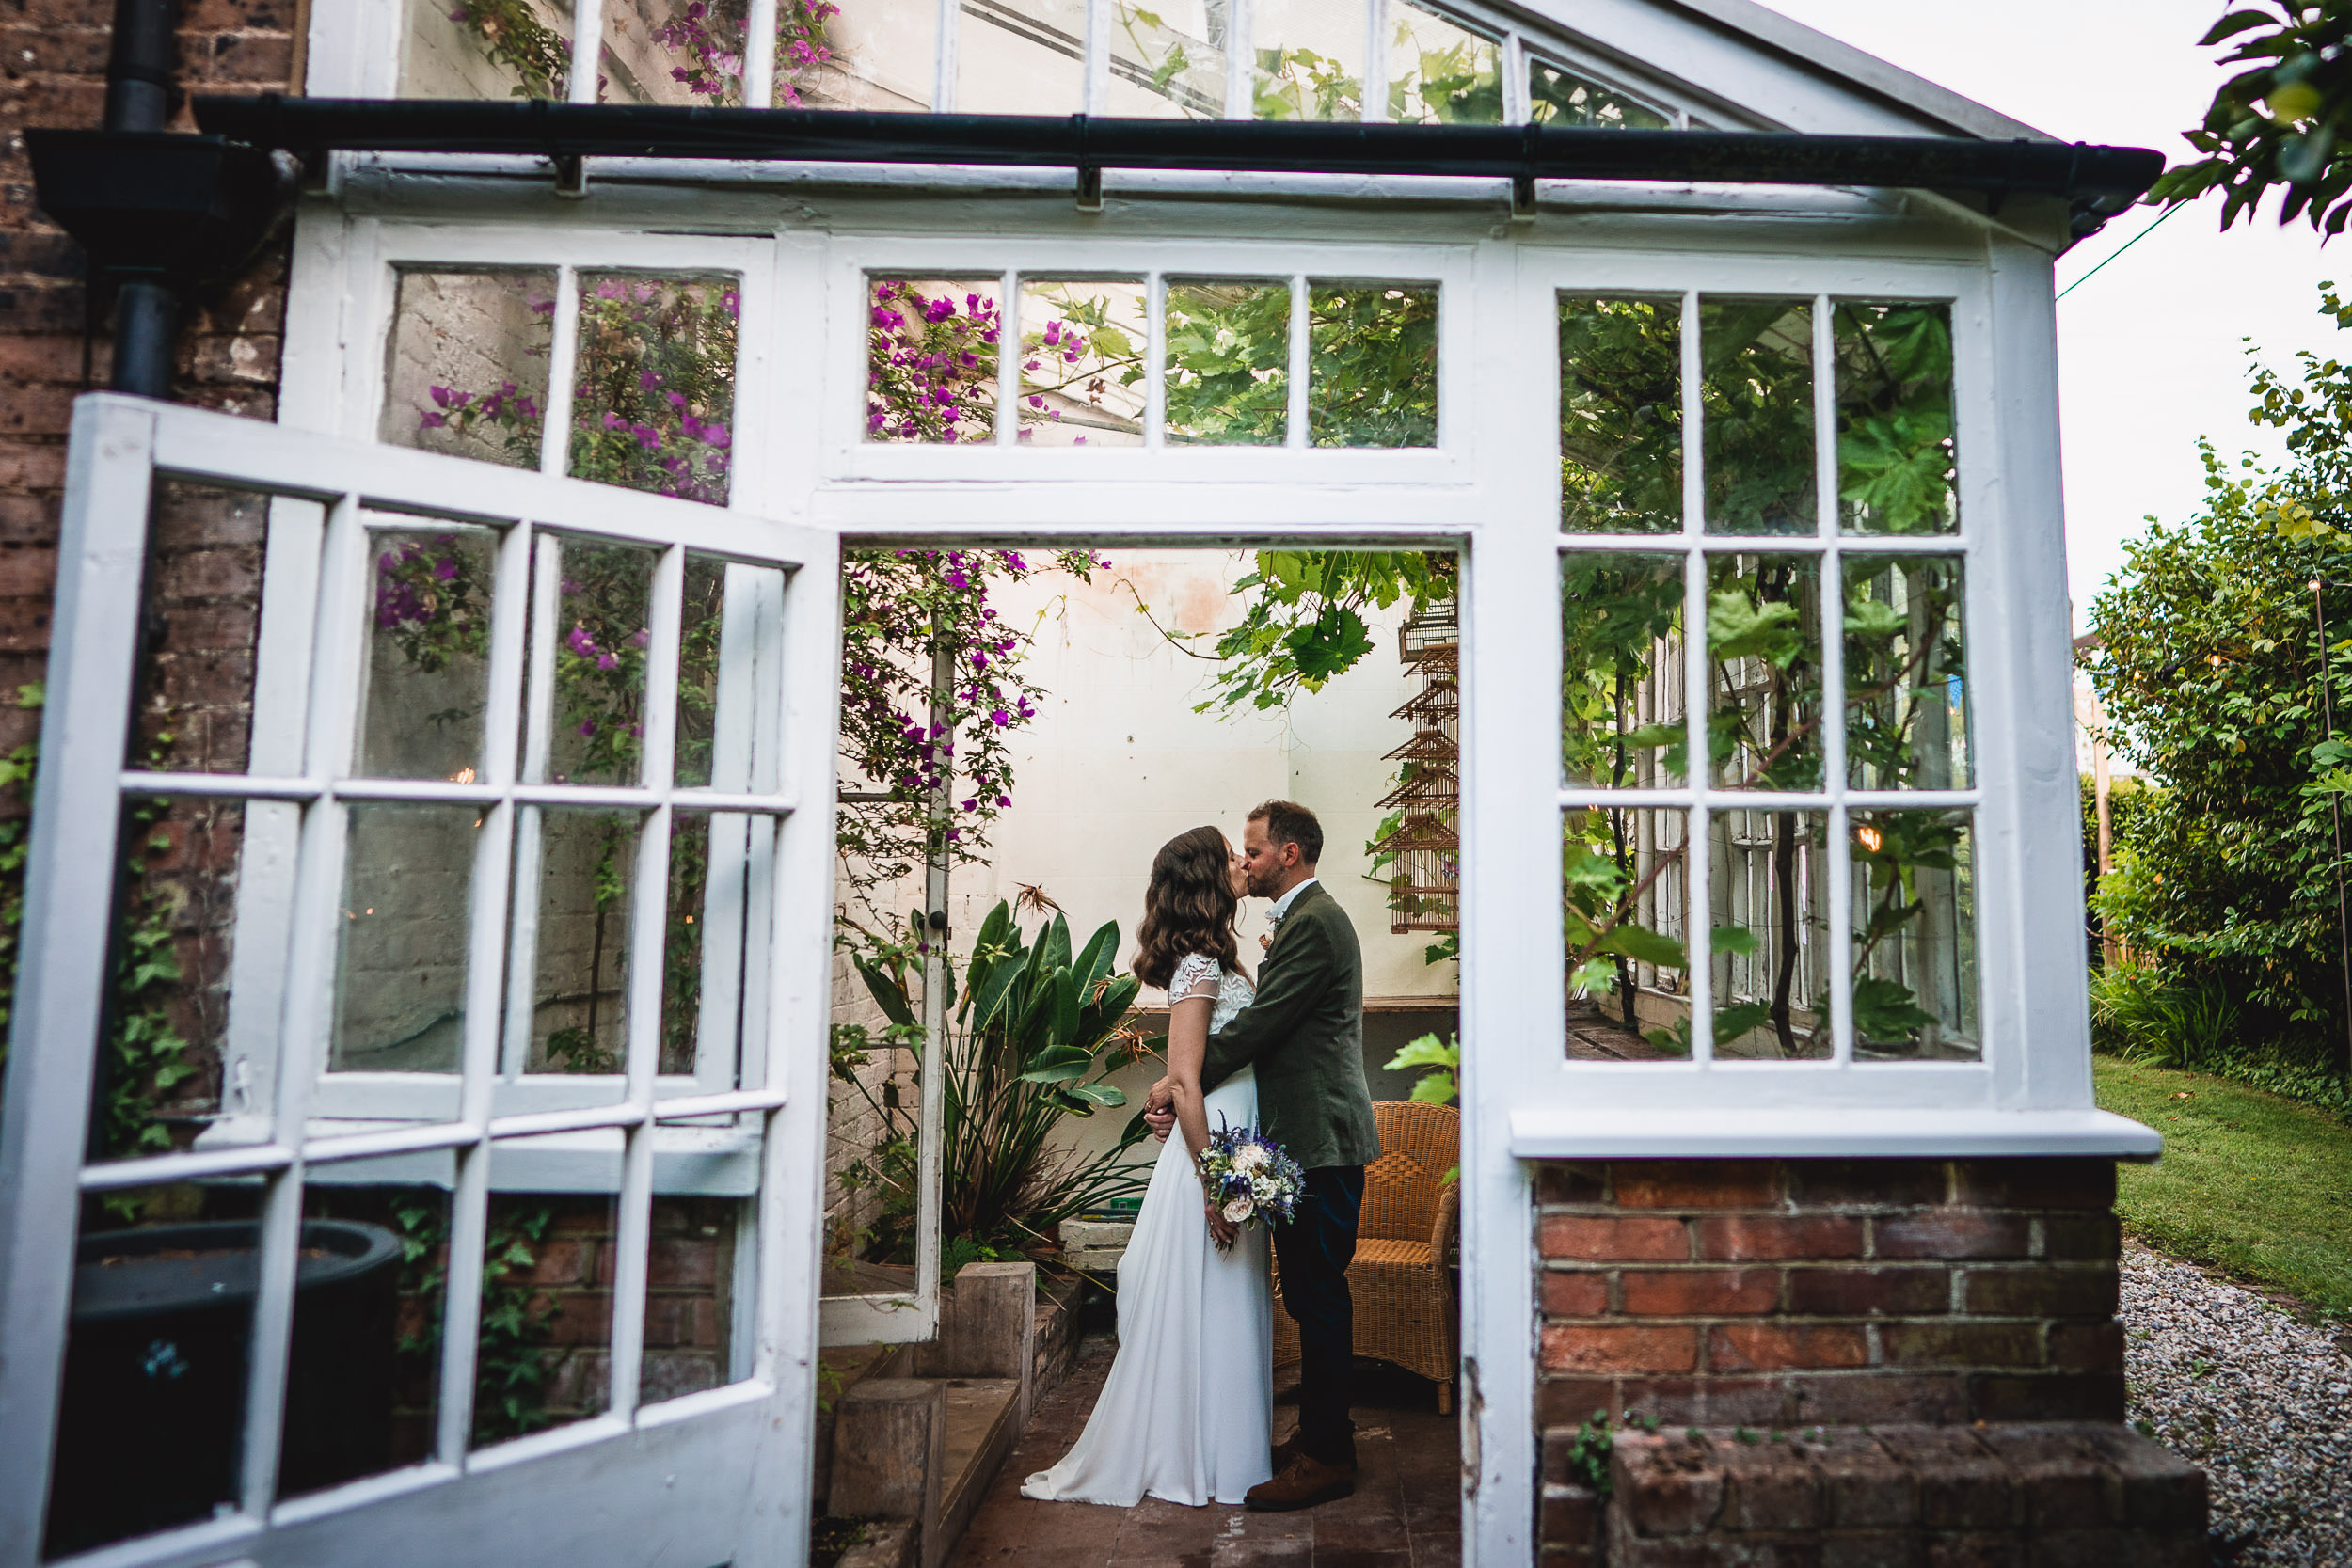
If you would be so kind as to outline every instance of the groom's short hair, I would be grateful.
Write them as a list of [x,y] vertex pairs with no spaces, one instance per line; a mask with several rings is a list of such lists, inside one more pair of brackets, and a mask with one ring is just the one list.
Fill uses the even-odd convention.
[[1305,806],[1291,800],[1270,800],[1260,804],[1249,813],[1248,821],[1264,821],[1267,841],[1274,844],[1293,844],[1298,847],[1303,863],[1312,866],[1318,863],[1324,842],[1323,831],[1314,814]]

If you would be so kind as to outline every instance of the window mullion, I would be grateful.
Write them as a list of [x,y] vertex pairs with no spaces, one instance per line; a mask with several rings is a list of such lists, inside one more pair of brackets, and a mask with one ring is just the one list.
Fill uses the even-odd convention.
[[999,447],[1018,444],[1022,365],[1025,359],[1019,273],[1008,269],[998,279],[997,390],[994,416],[994,440]]
[[1086,0],[1086,33],[1082,47],[1082,107],[1090,117],[1107,114],[1109,39],[1113,0]]
[[1225,119],[1247,120],[1254,119],[1254,0],[1226,0],[1226,36],[1225,40],[1226,89]]
[[936,65],[931,107],[935,112],[947,113],[955,109],[960,28],[960,0],[938,0]]
[[1146,277],[1146,327],[1145,404],[1143,417],[1143,439],[1146,450],[1158,451],[1165,446],[1165,328],[1166,276],[1155,269]]
[[1361,119],[1368,124],[1388,121],[1389,77],[1385,0],[1363,0],[1365,7],[1365,59]]
[[1713,1061],[1712,1012],[1711,876],[1709,850],[1708,710],[1710,692],[1706,640],[1707,556],[1704,551],[1705,509],[1698,294],[1692,291],[1683,295],[1679,336],[1685,611],[1683,639],[1686,740],[1686,784],[1692,793],[1686,829],[1685,867],[1689,928],[1685,944],[1692,1010],[1692,1060],[1701,1067]]
[[1305,449],[1309,444],[1309,382],[1311,372],[1311,343],[1309,315],[1310,294],[1309,280],[1303,276],[1294,276],[1290,281],[1292,295],[1288,351],[1289,381],[1287,386],[1285,447],[1294,450]]
[[[295,1151],[286,1168],[268,1180],[258,1244],[256,1293],[250,1329],[240,1484],[242,1506],[249,1516],[264,1519],[276,1494],[301,1223],[303,1164],[299,1151],[312,1086],[324,1062],[339,931],[335,917],[344,856],[344,810],[330,795],[309,804],[299,829],[294,903],[280,1023],[272,1140]],[[359,497],[347,493],[329,508],[323,546],[317,613],[312,627],[310,709],[306,736],[308,772],[320,777],[342,771],[350,759],[350,733],[358,705],[365,574],[371,551]]]
[[773,107],[775,42],[777,37],[776,13],[778,0],[749,0],[745,24],[745,48],[742,76],[742,103],[747,107]]
[[602,29],[603,0],[573,0],[574,35],[571,49],[571,72],[567,94],[568,101],[578,103],[595,103],[598,97],[598,72]]
[[1822,693],[1820,703],[1824,785],[1828,798],[1826,857],[1821,872],[1828,879],[1827,982],[1833,1062],[1843,1068],[1852,1061],[1850,834],[1843,636],[1844,604],[1837,445],[1836,358],[1832,300],[1824,293],[1813,301],[1814,414],[1816,440],[1818,527],[1824,551],[1820,566],[1820,591]]
[[578,275],[574,266],[566,263],[558,266],[549,356],[549,373],[541,439],[540,472],[560,478],[566,472],[568,435],[572,422],[572,408],[579,330]]
[[1515,125],[1530,123],[1532,119],[1532,98],[1529,80],[1529,64],[1523,36],[1515,29],[1506,33],[1503,42],[1502,92],[1503,123]]

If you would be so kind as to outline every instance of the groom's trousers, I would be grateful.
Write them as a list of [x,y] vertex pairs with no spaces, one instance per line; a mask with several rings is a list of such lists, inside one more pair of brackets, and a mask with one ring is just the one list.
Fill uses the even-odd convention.
[[1363,1166],[1319,1167],[1305,1172],[1304,1192],[1291,1223],[1274,1227],[1273,1238],[1285,1309],[1297,1324],[1301,1342],[1300,1419],[1295,1440],[1298,1449],[1326,1464],[1354,1465],[1356,1458],[1352,1418],[1353,1312],[1346,1273],[1355,1252],[1365,1179]]

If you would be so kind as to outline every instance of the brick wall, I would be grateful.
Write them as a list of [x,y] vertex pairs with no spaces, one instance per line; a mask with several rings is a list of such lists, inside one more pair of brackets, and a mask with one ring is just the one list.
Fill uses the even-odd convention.
[[[80,249],[37,211],[23,132],[29,127],[95,127],[102,118],[111,0],[0,0],[0,752],[37,738],[40,713],[17,705],[18,688],[44,677],[49,644],[57,527],[72,398],[109,374],[108,296],[89,297]],[[200,768],[231,766],[242,758],[251,681],[251,633],[258,611],[259,508],[250,502],[179,485],[157,497],[156,569],[147,606],[151,645],[142,676],[142,737],[170,732],[169,766]],[[149,885],[169,909],[183,977],[169,1005],[199,1072],[160,1098],[159,1110],[182,1139],[218,1104],[215,1048],[228,948],[220,915],[230,905],[240,827],[232,811],[175,805],[161,830],[171,842],[146,865]],[[174,392],[183,401],[262,420],[275,418],[287,252],[281,243],[245,275],[184,308]],[[287,90],[294,68],[302,0],[183,0],[179,70],[187,91]],[[29,795],[0,791],[0,816],[22,816]]]
[[1537,1172],[1537,1304],[1541,1316],[1539,1422],[1548,1431],[1569,1431],[1598,1408],[1680,1425],[1808,1426],[1813,1424],[2122,1418],[2122,1335],[2116,1319],[2118,1243],[2112,1162],[2094,1159],[1554,1164]]

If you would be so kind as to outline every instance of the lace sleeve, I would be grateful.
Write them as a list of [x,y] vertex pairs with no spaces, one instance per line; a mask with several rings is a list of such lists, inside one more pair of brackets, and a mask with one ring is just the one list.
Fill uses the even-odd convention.
[[1198,998],[1216,999],[1219,993],[1221,977],[1219,965],[1214,958],[1206,954],[1189,953],[1180,958],[1168,981],[1167,992],[1170,1003]]

